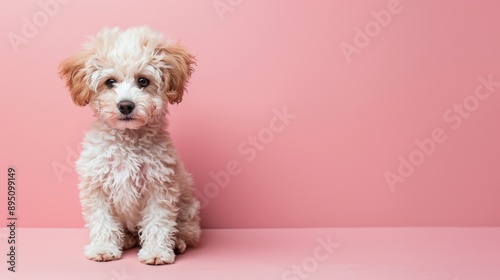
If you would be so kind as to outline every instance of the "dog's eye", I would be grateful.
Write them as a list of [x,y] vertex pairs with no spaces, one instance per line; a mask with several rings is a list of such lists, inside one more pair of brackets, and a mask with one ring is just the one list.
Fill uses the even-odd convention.
[[148,86],[149,84],[149,80],[147,78],[141,77],[138,80],[138,85],[143,88]]
[[106,79],[105,85],[109,88],[113,88],[113,87],[116,82],[114,79],[108,79],[107,81]]

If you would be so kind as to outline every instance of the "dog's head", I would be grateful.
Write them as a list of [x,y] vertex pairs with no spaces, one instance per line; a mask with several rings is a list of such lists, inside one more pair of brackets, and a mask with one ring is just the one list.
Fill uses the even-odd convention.
[[121,31],[117,28],[103,30],[91,38],[82,51],[61,63],[60,68],[60,76],[65,79],[75,105],[83,106],[90,104],[98,118],[108,123],[111,127],[119,129],[138,129],[154,119],[165,116],[167,103],[175,104],[181,102],[188,80],[191,75],[195,61],[193,55],[179,43],[169,42],[164,42],[162,34],[154,31],[147,27],[137,27]]

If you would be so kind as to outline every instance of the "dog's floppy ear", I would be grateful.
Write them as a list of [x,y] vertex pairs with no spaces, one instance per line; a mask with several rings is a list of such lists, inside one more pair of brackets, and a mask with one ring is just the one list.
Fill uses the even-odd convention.
[[160,48],[159,51],[163,56],[162,61],[168,66],[164,70],[168,76],[169,80],[166,86],[165,91],[169,101],[172,104],[181,103],[186,86],[191,75],[194,70],[195,58],[185,47],[178,43],[174,43],[172,44],[166,45]]
[[88,51],[82,51],[69,58],[62,62],[59,67],[59,73],[62,79],[66,80],[66,84],[70,91],[73,101],[76,105],[83,106],[87,105],[90,101],[92,91],[85,81],[85,63],[90,54]]

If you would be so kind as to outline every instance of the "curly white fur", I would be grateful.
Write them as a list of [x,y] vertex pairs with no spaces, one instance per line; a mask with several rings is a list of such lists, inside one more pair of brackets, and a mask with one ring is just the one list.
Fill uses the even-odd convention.
[[[180,103],[187,82],[192,72],[193,56],[183,47],[175,42],[164,43],[162,35],[146,27],[137,27],[121,32],[117,29],[104,29],[92,38],[82,51],[61,64],[61,76],[65,79],[74,102],[81,107],[90,104],[97,118],[92,128],[85,136],[82,152],[76,163],[76,169],[80,179],[79,189],[83,215],[90,230],[90,244],[85,247],[85,257],[98,261],[106,261],[120,258],[123,250],[135,246],[138,242],[142,246],[138,255],[141,262],[149,264],[172,264],[175,258],[174,249],[182,253],[187,246],[195,245],[200,238],[199,203],[192,195],[193,182],[190,174],[186,172],[171,141],[167,128],[167,103]],[[121,111],[119,102],[131,102],[135,105],[131,112]],[[138,85],[138,78],[146,78],[150,83],[145,87]]]

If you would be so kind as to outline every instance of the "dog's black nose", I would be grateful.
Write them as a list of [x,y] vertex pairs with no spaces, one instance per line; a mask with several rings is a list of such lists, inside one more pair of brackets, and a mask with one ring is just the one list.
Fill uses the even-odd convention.
[[132,112],[135,107],[135,105],[133,102],[129,101],[120,101],[117,105],[119,110],[122,114],[126,115]]

